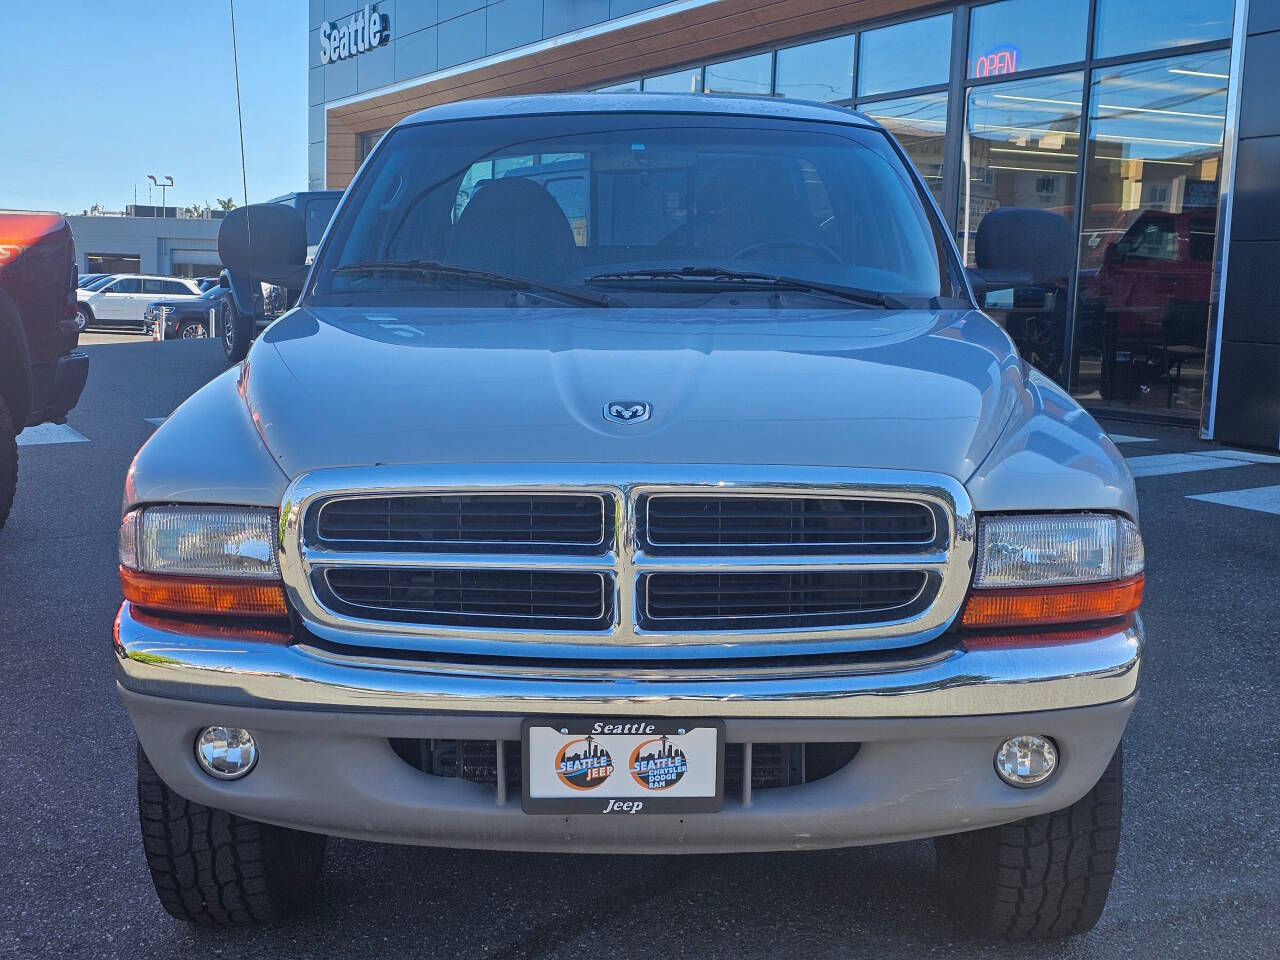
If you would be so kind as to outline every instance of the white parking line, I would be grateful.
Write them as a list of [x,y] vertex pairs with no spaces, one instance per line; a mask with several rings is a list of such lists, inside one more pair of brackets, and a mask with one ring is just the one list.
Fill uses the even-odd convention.
[[1110,438],[1115,444],[1136,443],[1141,443],[1154,442],[1153,438],[1149,438],[1114,434],[1109,434]]
[[1264,454],[1256,452],[1224,449],[1214,451],[1211,455],[1217,457],[1255,463],[1261,463],[1280,464],[1280,456]]
[[1196,495],[1192,495],[1187,498],[1280,515],[1280,484],[1265,487]]
[[25,428],[17,437],[17,445],[35,445],[69,443],[88,442],[88,439],[66,424],[56,424],[47,423],[36,426]]
[[1130,469],[1135,477],[1144,477],[1248,466],[1248,462],[1240,460],[1202,454],[1173,453],[1126,458]]

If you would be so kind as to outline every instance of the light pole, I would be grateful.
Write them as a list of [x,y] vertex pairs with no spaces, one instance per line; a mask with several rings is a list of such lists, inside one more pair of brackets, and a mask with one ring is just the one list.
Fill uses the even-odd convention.
[[171,176],[165,176],[163,182],[154,175],[148,175],[148,179],[162,190],[162,194],[161,217],[166,216],[166,203],[165,201],[167,188],[174,186],[174,178]]

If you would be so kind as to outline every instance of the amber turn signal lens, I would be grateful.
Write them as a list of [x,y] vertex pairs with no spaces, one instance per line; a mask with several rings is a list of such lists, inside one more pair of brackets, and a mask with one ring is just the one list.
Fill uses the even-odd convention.
[[234,615],[239,616],[284,618],[289,615],[282,586],[278,583],[241,579],[208,579],[143,573],[120,566],[119,571],[124,598],[140,608],[173,613]]
[[1143,574],[1125,580],[1053,587],[984,590],[976,589],[970,592],[962,617],[962,626],[968,628],[1038,626],[1096,620],[1125,616],[1136,610],[1141,604],[1144,580]]

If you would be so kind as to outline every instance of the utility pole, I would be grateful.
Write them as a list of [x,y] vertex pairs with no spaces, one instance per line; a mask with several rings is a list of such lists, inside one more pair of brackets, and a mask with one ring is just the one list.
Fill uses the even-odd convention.
[[166,194],[167,188],[174,186],[174,178],[171,176],[165,176],[163,181],[159,179],[154,175],[147,175],[153,184],[160,187],[162,193],[161,216],[166,216]]

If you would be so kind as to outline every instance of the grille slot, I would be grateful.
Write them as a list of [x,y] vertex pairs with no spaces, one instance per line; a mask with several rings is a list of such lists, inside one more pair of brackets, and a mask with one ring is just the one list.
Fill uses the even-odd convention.
[[756,496],[654,495],[646,498],[640,512],[642,541],[655,554],[682,552],[718,553],[739,552],[743,547],[768,552],[798,553],[882,547],[917,547],[932,544],[938,531],[934,513],[925,503],[865,498]]
[[741,623],[747,627],[803,628],[813,626],[850,625],[886,619],[886,613],[905,614],[923,597],[928,580],[926,572],[901,570],[842,571],[823,570],[788,573],[654,573],[642,578],[639,593],[643,627],[660,630],[699,629],[724,629],[728,624]]
[[611,579],[602,573],[534,570],[530,571],[490,569],[333,568],[323,571],[321,587],[337,610],[354,616],[410,623],[469,625],[512,628],[606,630],[612,623],[613,592]]
[[437,550],[465,550],[477,552],[510,552],[515,548],[547,549],[594,552],[604,545],[613,521],[603,496],[591,494],[499,494],[477,493],[334,498],[320,507],[316,521],[316,536],[323,542],[345,545],[391,546],[422,546]]

